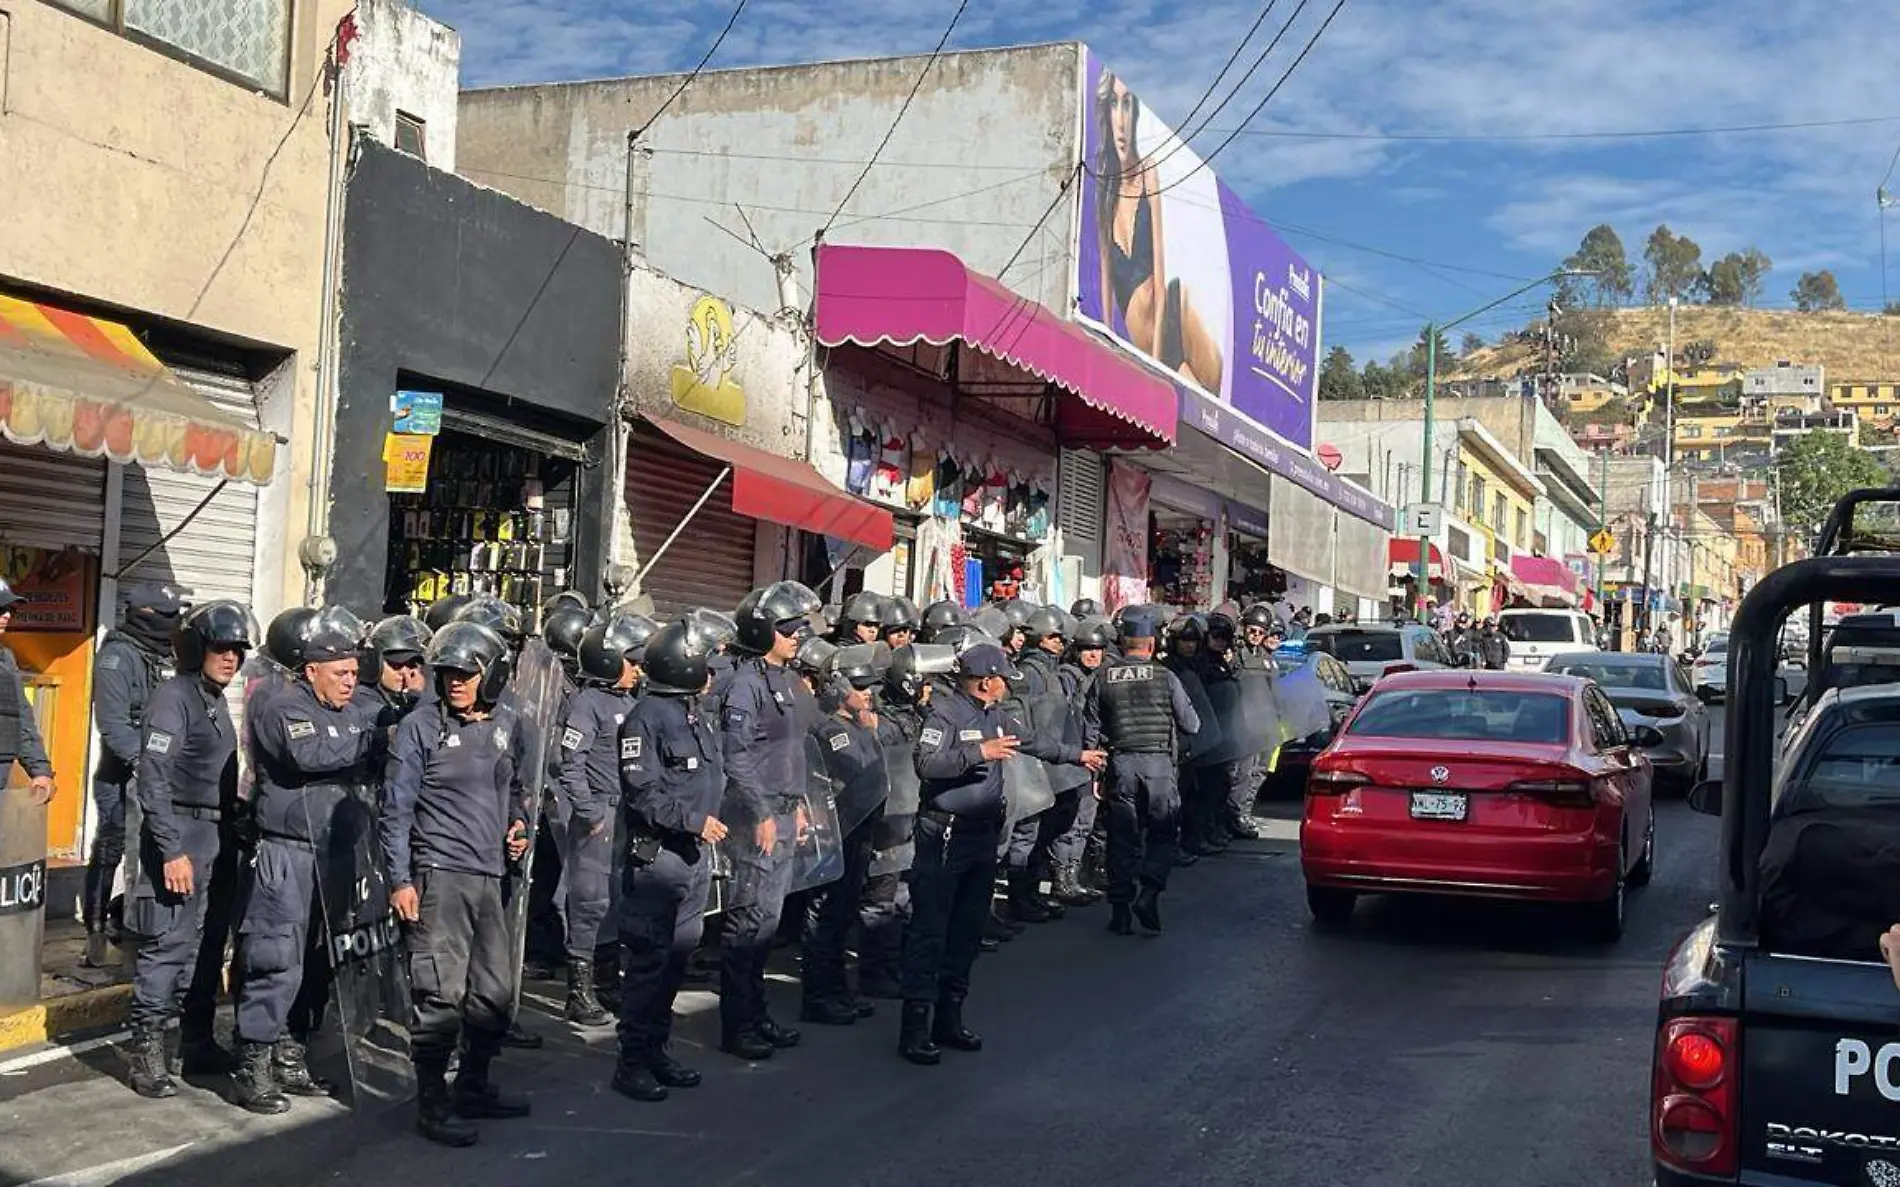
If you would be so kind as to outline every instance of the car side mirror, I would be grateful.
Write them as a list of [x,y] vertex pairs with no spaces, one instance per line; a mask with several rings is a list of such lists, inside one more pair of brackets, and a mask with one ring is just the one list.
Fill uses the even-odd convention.
[[1647,725],[1638,725],[1630,728],[1629,732],[1632,743],[1640,748],[1652,748],[1665,744],[1666,738],[1657,728]]
[[1719,817],[1722,813],[1722,784],[1716,781],[1708,780],[1696,784],[1691,790],[1687,798],[1687,803],[1692,810],[1702,814]]

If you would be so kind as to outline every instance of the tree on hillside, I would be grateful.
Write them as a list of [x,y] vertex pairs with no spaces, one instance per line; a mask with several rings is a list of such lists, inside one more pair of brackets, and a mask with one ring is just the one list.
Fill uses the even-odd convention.
[[1598,308],[1625,304],[1634,294],[1634,276],[1621,239],[1609,224],[1600,224],[1585,234],[1577,251],[1563,262],[1564,269],[1594,273],[1587,277],[1567,278],[1559,282],[1561,304],[1568,306],[1577,305],[1576,295],[1588,290]]
[[1687,237],[1675,235],[1666,224],[1661,224],[1650,234],[1645,247],[1644,258],[1646,263],[1645,288],[1648,299],[1653,303],[1662,303],[1671,298],[1687,298],[1699,287],[1703,273],[1700,246]]
[[1458,354],[1461,359],[1467,358],[1487,348],[1484,338],[1479,334],[1467,331],[1463,336],[1459,347]]
[[1360,377],[1364,396],[1374,399],[1400,399],[1407,395],[1407,377],[1374,360],[1369,360],[1362,369]]
[[1713,339],[1700,339],[1688,343],[1681,348],[1680,354],[1685,365],[1689,367],[1700,367],[1713,361],[1718,353],[1718,345]]
[[[1415,343],[1403,357],[1403,369],[1407,370],[1413,378],[1421,382],[1426,378],[1429,362],[1427,332],[1422,328]],[[1454,366],[1457,359],[1443,330],[1437,330],[1436,334],[1435,363],[1437,373],[1442,376]]]
[[1554,323],[1559,342],[1558,361],[1560,368],[1567,372],[1583,372],[1606,375],[1617,360],[1608,343],[1608,337],[1614,315],[1602,310],[1577,309],[1561,311]]
[[1835,502],[1844,494],[1857,488],[1886,486],[1890,480],[1889,470],[1875,456],[1857,448],[1842,435],[1830,432],[1812,432],[1795,438],[1774,460],[1780,481],[1781,511],[1792,529],[1804,533],[1818,529]]
[[1757,248],[1751,247],[1742,252],[1732,252],[1713,263],[1702,277],[1699,286],[1709,304],[1727,306],[1748,306],[1759,298],[1765,276],[1772,268],[1772,261]]
[[1338,400],[1361,399],[1366,395],[1365,387],[1351,354],[1345,347],[1335,345],[1327,354],[1323,362],[1319,378],[1318,395],[1320,400]]
[[1813,312],[1825,310],[1842,310],[1846,308],[1846,302],[1839,289],[1838,282],[1830,270],[1802,273],[1790,295],[1797,309],[1803,312]]

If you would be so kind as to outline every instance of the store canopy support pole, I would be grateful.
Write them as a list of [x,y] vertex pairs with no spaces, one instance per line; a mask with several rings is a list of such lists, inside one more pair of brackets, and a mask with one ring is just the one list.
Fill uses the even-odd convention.
[[706,489],[688,512],[641,569],[635,580],[635,586],[643,587],[644,579],[677,539],[719,487],[732,474],[732,466],[726,465]]

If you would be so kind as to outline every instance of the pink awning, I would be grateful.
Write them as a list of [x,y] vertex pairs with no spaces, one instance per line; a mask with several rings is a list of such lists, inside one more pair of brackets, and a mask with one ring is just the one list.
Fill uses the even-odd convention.
[[954,253],[932,249],[824,245],[818,249],[816,268],[816,334],[824,346],[962,342],[1060,387],[1076,398],[1056,401],[1057,428],[1065,441],[1097,447],[1163,447],[1175,444],[1179,402],[1173,385],[1074,323],[1010,291],[998,280],[968,269]]
[[1576,584],[1575,575],[1566,563],[1555,558],[1516,554],[1511,559],[1511,569],[1518,578],[1530,585],[1550,587],[1567,592],[1573,591]]

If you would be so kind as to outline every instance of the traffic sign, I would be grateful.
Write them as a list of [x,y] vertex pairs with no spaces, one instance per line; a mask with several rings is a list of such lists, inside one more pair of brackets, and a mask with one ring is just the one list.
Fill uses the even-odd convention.
[[1606,529],[1598,529],[1600,530],[1591,536],[1588,542],[1590,550],[1595,554],[1600,556],[1608,554],[1615,550],[1616,544],[1614,535]]

